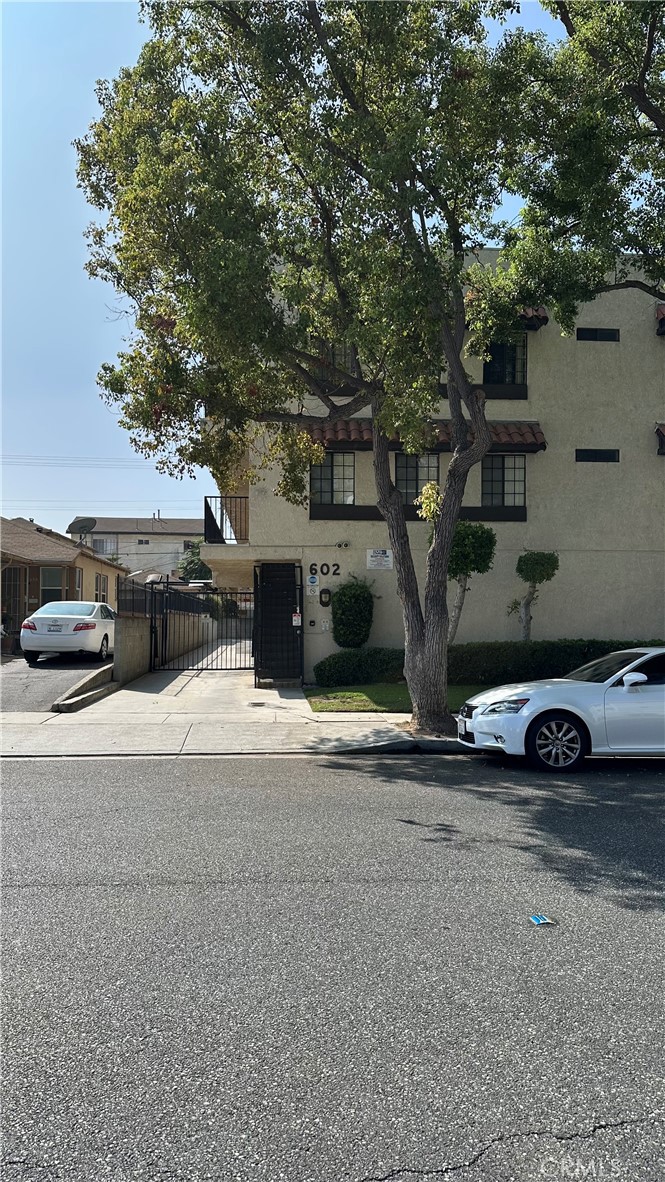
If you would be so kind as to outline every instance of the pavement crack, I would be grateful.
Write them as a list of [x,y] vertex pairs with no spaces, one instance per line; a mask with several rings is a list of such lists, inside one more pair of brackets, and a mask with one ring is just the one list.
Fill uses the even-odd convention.
[[650,1122],[663,1122],[665,1115],[661,1113],[652,1113],[634,1117],[628,1117],[611,1121],[596,1122],[586,1130],[576,1130],[570,1133],[559,1133],[549,1128],[542,1128],[512,1133],[499,1133],[468,1159],[441,1167],[400,1167],[381,1175],[364,1175],[358,1182],[394,1182],[402,1177],[438,1177],[445,1178],[464,1169],[472,1169],[496,1145],[507,1144],[531,1138],[548,1137],[560,1142],[589,1139],[604,1130],[627,1127]]

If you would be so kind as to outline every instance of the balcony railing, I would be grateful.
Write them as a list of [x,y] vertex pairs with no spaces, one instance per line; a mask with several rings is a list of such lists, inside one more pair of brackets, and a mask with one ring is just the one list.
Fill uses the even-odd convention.
[[249,542],[249,498],[230,496],[206,496],[204,504],[204,534],[205,542],[211,544],[241,544]]

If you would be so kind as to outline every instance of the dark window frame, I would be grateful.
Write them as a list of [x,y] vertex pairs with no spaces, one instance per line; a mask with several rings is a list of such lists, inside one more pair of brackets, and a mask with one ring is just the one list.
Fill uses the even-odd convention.
[[503,386],[517,389],[521,389],[527,385],[527,360],[528,354],[527,335],[524,331],[517,340],[506,342],[490,342],[489,349],[491,356],[490,360],[483,363],[483,386]]
[[[401,494],[405,504],[413,504],[415,500],[420,494],[425,483],[432,482],[439,483],[440,473],[439,454],[435,452],[428,452],[420,454],[409,454],[402,452],[395,452],[395,486]],[[419,470],[422,465],[427,467],[428,471],[423,477]],[[429,470],[435,467],[435,474]]]
[[575,463],[620,463],[620,449],[583,448],[575,449]]
[[620,342],[620,330],[616,329],[585,327],[578,327],[576,330],[576,338],[578,341],[611,343],[612,342],[616,343]]
[[[489,452],[483,459],[481,466],[481,503],[483,508],[517,508],[526,507],[526,456],[522,453]],[[506,497],[513,497],[507,501]]]
[[[325,505],[355,505],[355,452],[327,451],[322,465],[312,465],[310,469],[310,503]],[[336,483],[342,487],[335,488]]]

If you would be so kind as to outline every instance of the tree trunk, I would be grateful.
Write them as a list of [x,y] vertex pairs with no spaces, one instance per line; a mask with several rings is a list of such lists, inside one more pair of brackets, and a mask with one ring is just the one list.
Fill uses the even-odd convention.
[[521,641],[529,641],[531,638],[531,628],[532,618],[530,609],[537,593],[537,583],[529,583],[528,590],[520,602],[518,619],[519,618],[521,633]]
[[463,574],[457,577],[457,589],[450,619],[448,635],[448,645],[452,644],[455,638],[463,606],[466,593],[468,589],[468,576]]

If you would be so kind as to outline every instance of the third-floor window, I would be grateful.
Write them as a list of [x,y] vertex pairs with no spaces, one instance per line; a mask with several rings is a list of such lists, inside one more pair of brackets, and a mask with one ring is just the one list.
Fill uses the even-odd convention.
[[524,385],[527,381],[527,353],[526,334],[523,334],[517,341],[504,343],[500,342],[492,342],[489,349],[490,355],[490,360],[484,362],[483,371],[483,384],[492,385]]

